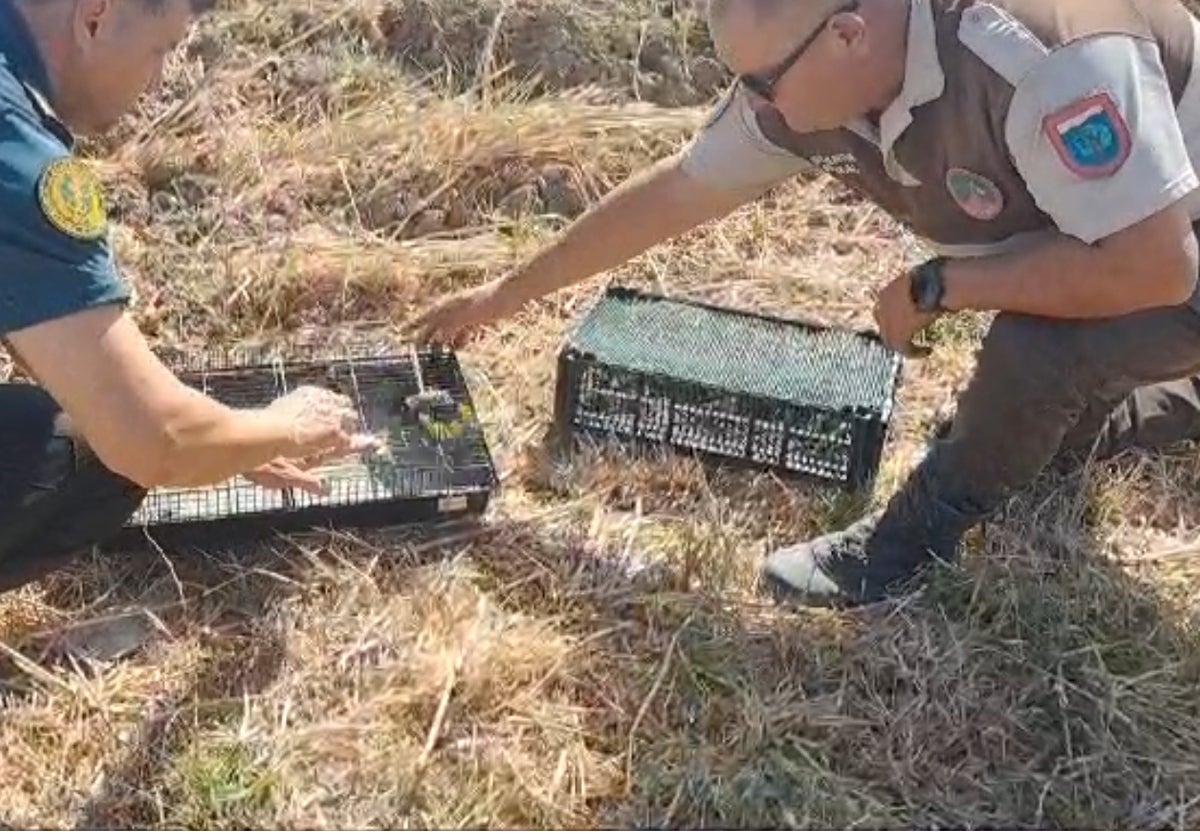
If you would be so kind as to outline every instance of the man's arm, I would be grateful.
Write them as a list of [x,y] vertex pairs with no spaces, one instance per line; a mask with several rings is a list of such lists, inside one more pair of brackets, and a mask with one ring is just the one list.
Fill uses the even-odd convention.
[[452,296],[418,317],[412,326],[421,340],[453,340],[476,326],[512,315],[529,302],[623,264],[653,246],[727,214],[758,197],[779,182],[805,168],[805,162],[769,144],[759,130],[745,98],[732,90],[696,137],[683,150],[625,181],[569,226],[557,240],[514,271],[478,289]]
[[536,256],[507,281],[524,300],[537,297],[625,263],[654,245],[667,241],[705,223],[723,217],[754,200],[776,184],[804,169],[807,163],[770,143],[761,132],[747,96],[737,85],[728,90],[694,138],[681,151],[626,181],[599,201],[593,209],[579,218],[554,245]]
[[144,487],[209,485],[256,468],[287,452],[293,444],[291,423],[277,412],[231,409],[182,384],[155,356],[136,327],[118,306],[104,306],[73,314],[10,334],[8,339],[36,377],[69,416],[75,429],[107,467]]
[[72,427],[106,466],[146,488],[162,485],[204,485],[256,470],[277,458],[319,456],[328,451],[343,452],[366,442],[353,440],[348,427],[354,415],[346,399],[315,389],[293,394],[260,411],[234,411],[183,385],[159,362],[123,309],[130,297],[112,259],[100,184],[88,165],[77,159],[35,111],[15,99],[0,102],[4,112],[0,127],[0,265],[0,337],[27,373],[44,387],[67,414]]
[[1199,185],[1175,110],[1167,77],[1154,43],[1146,38],[1107,33],[1083,39],[1053,51],[1034,56],[1018,79],[1006,120],[1006,141],[1013,160],[1040,208],[1053,220],[1061,234],[1020,253],[950,262],[946,267],[946,308],[1007,311],[1062,318],[1101,318],[1183,303],[1191,296],[1197,280],[1197,247],[1185,200]]
[[946,286],[944,305],[949,310],[1007,311],[1050,317],[1081,319],[1118,316],[1153,307],[1183,304],[1193,295],[1200,268],[1192,223],[1182,204],[1176,204],[1091,246],[1061,235],[1026,250],[1010,254],[952,261],[944,267]]
[[570,225],[559,239],[500,282],[505,293],[522,302],[538,298],[625,263],[652,247],[684,233],[702,224],[729,214],[743,204],[757,197],[760,191],[714,187],[684,170],[681,155],[674,155],[632,177],[604,196],[596,205]]

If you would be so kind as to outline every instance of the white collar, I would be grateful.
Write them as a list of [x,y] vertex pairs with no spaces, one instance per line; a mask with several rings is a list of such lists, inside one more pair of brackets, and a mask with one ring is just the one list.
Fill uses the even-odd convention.
[[912,110],[940,97],[945,90],[945,78],[938,53],[934,15],[931,0],[910,0],[910,9],[904,81],[900,92],[880,117],[879,144],[887,171],[895,179],[908,186],[915,186],[920,183],[902,168],[894,158],[893,146],[912,122]]

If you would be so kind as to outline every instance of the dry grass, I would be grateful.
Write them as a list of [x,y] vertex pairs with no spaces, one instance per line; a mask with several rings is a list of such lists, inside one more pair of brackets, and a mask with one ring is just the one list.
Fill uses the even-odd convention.
[[[468,536],[321,535],[239,556],[102,557],[0,601],[4,660],[0,820],[17,827],[1200,827],[1200,682],[1195,455],[1125,460],[1031,489],[973,541],[963,569],[938,571],[906,602],[848,614],[779,609],[754,591],[761,550],[847,521],[850,500],[758,476],[711,474],[684,460],[652,465],[599,454],[559,464],[542,451],[560,330],[597,287],[597,281],[537,304],[463,353],[506,481],[484,527]],[[188,345],[318,331],[322,315],[347,329],[395,324],[437,294],[502,272],[624,175],[676,146],[702,117],[704,45],[686,5],[630,2],[534,0],[499,2],[309,2],[246,3],[207,25],[172,72],[166,93],[97,150],[103,157],[119,225],[120,258],[138,290],[138,318],[156,342]],[[628,283],[857,325],[867,324],[872,287],[902,265],[905,253],[886,218],[821,182],[791,185],[757,205],[650,253],[615,274]],[[933,358],[909,368],[880,494],[901,476],[940,404],[969,371],[979,322],[949,321]],[[546,75],[530,79],[530,51],[554,35]],[[82,655],[122,650],[130,627],[149,639],[125,657]]]

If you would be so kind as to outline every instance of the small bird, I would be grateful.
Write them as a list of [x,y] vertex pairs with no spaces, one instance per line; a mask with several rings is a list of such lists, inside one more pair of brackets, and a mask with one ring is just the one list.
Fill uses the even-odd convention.
[[407,407],[422,421],[451,422],[459,419],[459,407],[457,401],[447,392],[443,390],[425,390],[410,396],[406,400]]

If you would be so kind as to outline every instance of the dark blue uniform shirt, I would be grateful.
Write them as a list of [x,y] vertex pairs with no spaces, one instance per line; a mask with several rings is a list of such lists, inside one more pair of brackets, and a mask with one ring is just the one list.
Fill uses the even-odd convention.
[[126,302],[129,293],[119,276],[113,260],[99,186],[88,166],[73,155],[74,138],[53,112],[54,93],[32,36],[11,0],[0,0],[0,336],[99,305]]

